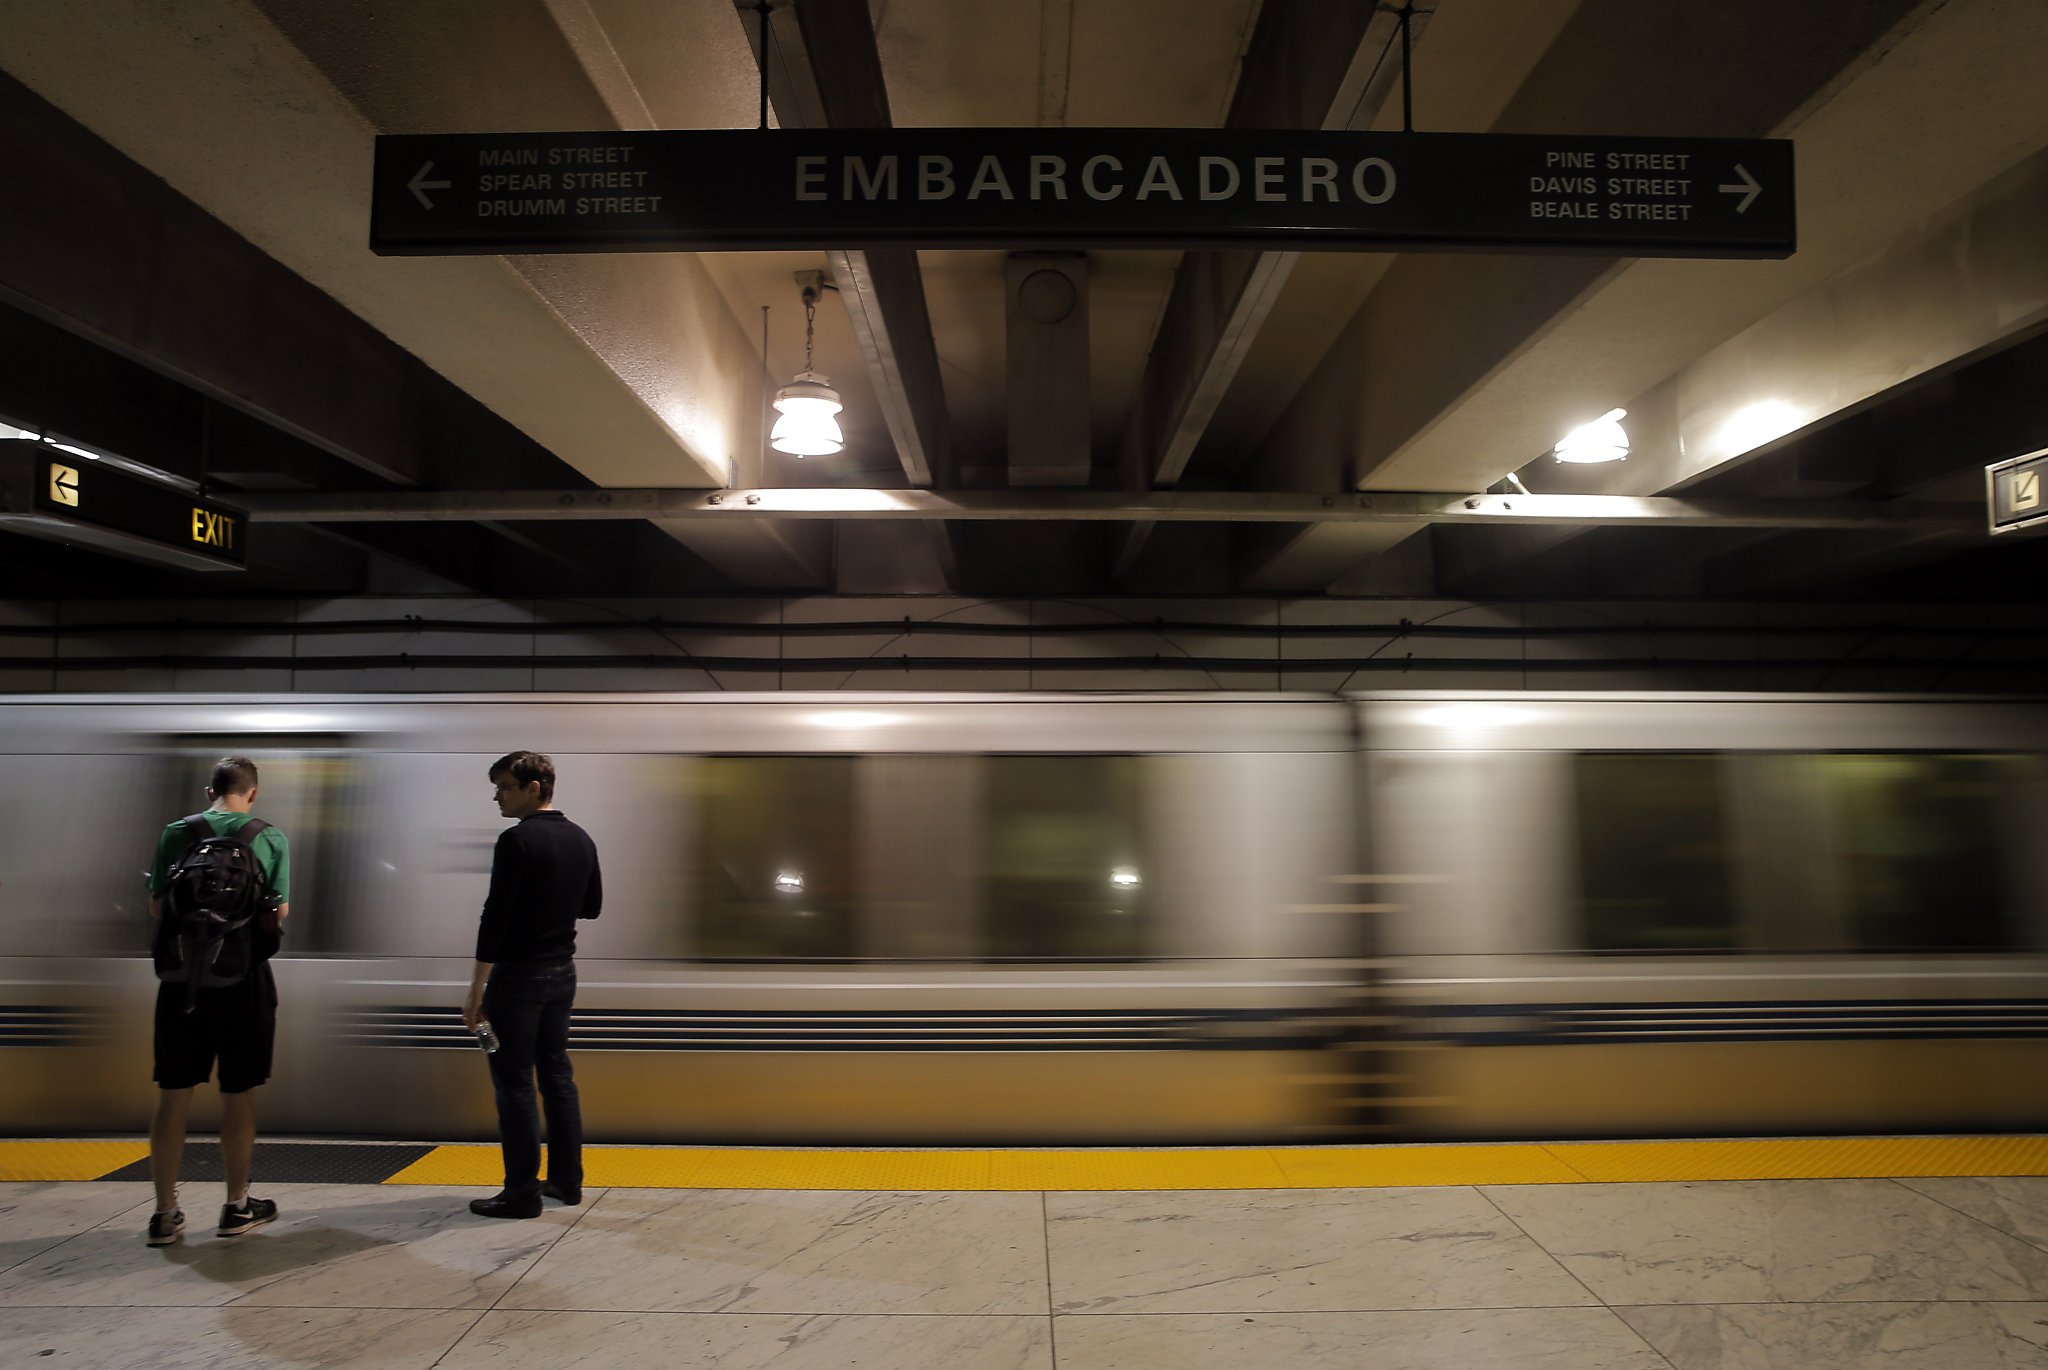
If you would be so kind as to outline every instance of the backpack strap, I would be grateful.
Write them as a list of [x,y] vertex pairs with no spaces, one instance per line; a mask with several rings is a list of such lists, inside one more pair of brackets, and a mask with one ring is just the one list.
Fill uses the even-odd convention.
[[[219,835],[204,814],[193,814],[181,820],[190,830],[194,843]],[[257,835],[273,826],[268,821],[252,815],[245,824],[234,831],[233,835],[246,843],[252,843]]]
[[[273,825],[263,819],[252,815],[233,835],[249,846],[253,857],[255,851],[254,843],[261,833],[270,829]],[[259,857],[256,864],[260,892],[259,907],[273,907],[276,901],[270,887],[270,874],[263,868]],[[246,922],[255,916],[254,911],[241,922]]]

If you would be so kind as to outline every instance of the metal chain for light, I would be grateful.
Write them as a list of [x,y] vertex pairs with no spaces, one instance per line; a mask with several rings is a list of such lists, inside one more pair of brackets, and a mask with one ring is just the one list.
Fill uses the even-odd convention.
[[817,296],[813,290],[806,288],[803,293],[806,312],[806,335],[805,339],[806,351],[804,370],[806,375],[812,374],[813,370],[812,362],[815,312]]
[[844,435],[833,418],[843,407],[840,395],[831,386],[828,379],[815,373],[815,311],[823,286],[821,272],[798,273],[805,312],[804,369],[790,384],[781,388],[774,407],[783,414],[770,437],[770,446],[798,457],[835,454],[844,448]]

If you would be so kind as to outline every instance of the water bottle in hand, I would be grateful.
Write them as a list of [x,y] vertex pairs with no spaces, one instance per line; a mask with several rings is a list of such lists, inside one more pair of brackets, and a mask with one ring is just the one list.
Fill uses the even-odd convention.
[[475,1032],[476,1039],[485,1054],[495,1054],[499,1049],[500,1043],[497,1035],[488,1020],[480,1020]]

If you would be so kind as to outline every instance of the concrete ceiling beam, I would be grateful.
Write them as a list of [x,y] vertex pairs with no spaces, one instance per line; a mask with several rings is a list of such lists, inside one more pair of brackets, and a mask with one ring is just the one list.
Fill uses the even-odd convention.
[[[910,250],[834,251],[827,254],[832,276],[859,345],[907,481],[918,488],[944,483],[949,463],[949,425],[939,364],[917,254]],[[892,120],[873,26],[865,0],[784,0],[768,8],[766,19],[768,98],[779,128],[886,128]],[[732,0],[757,61],[761,59],[764,34],[757,0]]]
[[[1184,254],[1143,379],[1131,430],[1134,457],[1150,485],[1170,486],[1179,480],[1249,348],[1301,254],[1197,251]],[[1400,20],[1382,8],[1294,2],[1265,5],[1248,50],[1226,128],[1364,129],[1368,128],[1401,77]],[[1430,16],[1419,13],[1413,19],[1411,41],[1421,38]]]
[[[1127,488],[1171,487],[1179,481],[1296,266],[1300,253],[1191,251],[1183,255],[1145,367],[1119,459]],[[1366,129],[1402,75],[1400,20],[1378,6],[1344,6],[1277,0],[1261,8],[1225,127]],[[1134,565],[1150,534],[1147,524],[1128,530],[1113,566],[1111,578],[1120,578]],[[1409,42],[1420,36],[1433,10],[1412,16]]]
[[[1822,496],[1850,494],[1883,477],[1893,488],[1909,488],[2010,455],[1976,422],[1978,402],[1942,432],[1918,434],[1912,449],[1877,463],[1874,453],[1896,428],[1871,433],[1853,418],[1925,381],[2024,340],[2048,324],[2048,164],[2044,149],[1902,235],[1881,251],[1755,323],[1625,406],[1632,449],[1628,461],[1575,469],[1541,457],[1518,474],[1534,490],[1613,494],[1672,494],[1702,485],[1725,495],[1731,472],[1764,463],[1765,494]],[[1471,575],[1495,578],[1518,562],[1551,550],[1563,537],[1489,541]],[[1799,458],[1789,466],[1771,458],[1796,445]],[[1453,578],[1442,587],[1453,594],[1469,587]]]
[[[752,344],[697,258],[689,254],[378,259],[366,249],[372,140],[376,131],[604,127],[615,120],[599,86],[616,99],[619,82],[590,77],[552,15],[539,4],[496,7],[489,25],[446,25],[427,7],[388,8],[343,0],[228,0],[202,7],[156,5],[139,0],[83,0],[60,7],[0,7],[0,43],[12,74],[594,482],[722,486],[758,436],[761,370]],[[780,583],[816,585],[815,557],[783,555]],[[493,71],[492,80],[447,80],[456,71]]]
[[[562,479],[564,467],[376,331],[25,87],[0,76],[0,129],[19,197],[37,212],[0,216],[0,293],[23,308],[1,332],[18,354],[3,386],[6,414],[164,473],[239,490],[360,486],[329,454],[381,480],[446,488]],[[492,564],[489,538],[398,548],[352,543],[358,564],[336,580],[354,585],[365,553],[393,556],[438,580],[459,584]],[[337,562],[298,555],[298,541],[266,542],[258,584]],[[573,572],[585,580],[622,550],[616,534],[601,548],[592,539],[576,550]],[[569,559],[513,528],[489,529],[559,568]]]
[[1752,500],[1586,496],[1461,495],[1438,492],[1382,492],[1334,495],[1235,492],[979,491],[942,492],[825,487],[699,492],[667,489],[399,492],[340,494],[247,494],[238,498],[254,522],[350,522],[567,521],[641,519],[730,523],[794,520],[1096,521],[1141,518],[1163,521],[1240,523],[1415,524],[1895,529],[1983,533],[1984,513],[1977,504],[1951,502]]
[[[953,483],[949,416],[920,264],[914,250],[829,250],[826,265],[864,361],[885,424],[908,484],[923,489]],[[768,102],[778,126],[786,128],[838,127],[883,128],[893,123],[870,11],[864,0],[791,0],[768,7],[765,34],[756,0],[732,0],[757,63],[762,60],[765,39]],[[922,537],[922,548],[936,566],[943,586],[958,572],[956,554],[943,528],[933,528]]]
[[382,335],[16,80],[0,73],[0,150],[8,168],[8,212],[0,215],[0,298],[60,328],[386,479],[413,484],[429,480],[419,446],[422,417],[413,403],[421,369]]
[[1484,488],[1548,448],[1565,429],[1658,384],[1727,339],[1861,261],[1900,232],[2009,168],[2048,138],[2048,102],[2029,54],[2048,37],[2048,10],[2016,0],[1961,0],[1944,6],[1880,0],[1807,12],[1757,0],[1670,12],[1651,49],[1632,6],[1586,3],[1496,125],[1496,132],[1613,132],[1672,127],[1693,135],[1793,137],[1797,143],[1800,250],[1784,263],[1415,257],[1400,258],[1265,443],[1257,469],[1263,485],[1285,485],[1346,459],[1358,488],[1442,484]]

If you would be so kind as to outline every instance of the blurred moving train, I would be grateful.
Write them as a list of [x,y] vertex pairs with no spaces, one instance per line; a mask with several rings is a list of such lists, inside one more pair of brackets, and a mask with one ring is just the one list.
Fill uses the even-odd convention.
[[277,1073],[260,1106],[265,1132],[460,1140],[494,1133],[488,1076],[457,1016],[498,819],[485,766],[516,746],[551,752],[561,771],[556,803],[594,833],[605,863],[605,916],[583,927],[574,1047],[591,1140],[888,1143],[1206,1142],[2036,1128],[2048,1123],[2048,867],[2034,850],[2048,828],[2048,714],[2028,701],[1676,695],[832,696],[15,697],[0,704],[0,758],[18,806],[0,828],[0,1090],[11,1135],[138,1131],[150,1105],[144,864],[163,823],[198,808],[212,759],[243,751],[263,768],[259,812],[288,831],[294,855]]

